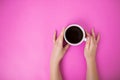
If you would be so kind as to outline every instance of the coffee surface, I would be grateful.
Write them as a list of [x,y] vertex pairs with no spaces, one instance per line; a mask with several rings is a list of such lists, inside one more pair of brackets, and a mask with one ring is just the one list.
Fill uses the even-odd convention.
[[83,33],[81,29],[75,26],[71,26],[73,27],[68,28],[65,34],[66,35],[66,39],[71,43],[75,44],[80,42],[81,41],[83,37]]

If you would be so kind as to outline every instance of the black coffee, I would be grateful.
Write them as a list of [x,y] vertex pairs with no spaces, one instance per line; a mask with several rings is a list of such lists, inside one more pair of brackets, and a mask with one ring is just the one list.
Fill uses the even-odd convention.
[[71,26],[73,27],[69,27],[66,31],[65,35],[67,40],[71,43],[75,44],[80,42],[81,41],[83,37],[83,33],[81,29],[75,26]]

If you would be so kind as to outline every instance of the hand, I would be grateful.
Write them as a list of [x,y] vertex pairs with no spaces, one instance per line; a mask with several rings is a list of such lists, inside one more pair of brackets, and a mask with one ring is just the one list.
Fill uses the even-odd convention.
[[100,37],[100,34],[97,35],[97,38],[96,38],[94,30],[92,28],[92,34],[91,35],[87,32],[86,31],[87,37],[87,39],[86,44],[84,50],[84,55],[86,59],[87,62],[93,60],[91,61],[95,60],[96,54],[97,45],[99,41]]
[[59,63],[63,57],[66,51],[69,47],[68,43],[67,45],[64,46],[66,47],[63,47],[63,38],[65,29],[64,28],[60,34],[60,35],[56,40],[56,31],[54,34],[53,41],[54,45],[51,58],[51,62],[54,63]]

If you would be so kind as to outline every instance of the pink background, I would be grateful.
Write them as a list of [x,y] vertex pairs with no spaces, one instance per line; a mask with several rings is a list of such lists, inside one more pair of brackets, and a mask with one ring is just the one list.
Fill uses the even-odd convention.
[[[120,0],[87,0],[89,1],[83,0],[32,0],[0,0],[0,80],[49,80],[50,78],[50,71],[49,67],[50,57],[53,45],[52,43],[52,39],[54,31],[57,30],[59,35],[62,28],[70,24],[75,23],[76,23],[80,25],[89,31],[93,26],[95,29],[96,33],[100,32],[101,36],[97,54],[97,65],[100,78],[100,80],[120,80],[120,36]],[[61,68],[64,80],[85,80],[86,70],[86,64],[83,52],[84,47],[85,43],[82,44],[76,47],[71,46],[64,58],[61,64]]]

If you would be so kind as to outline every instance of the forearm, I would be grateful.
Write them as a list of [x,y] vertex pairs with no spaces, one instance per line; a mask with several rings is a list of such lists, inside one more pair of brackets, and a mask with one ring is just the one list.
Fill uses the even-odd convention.
[[62,80],[62,78],[60,70],[59,63],[52,63],[51,61],[50,66],[50,80]]
[[94,60],[90,61],[87,61],[87,73],[86,80],[98,80],[98,74],[96,65],[96,61]]

